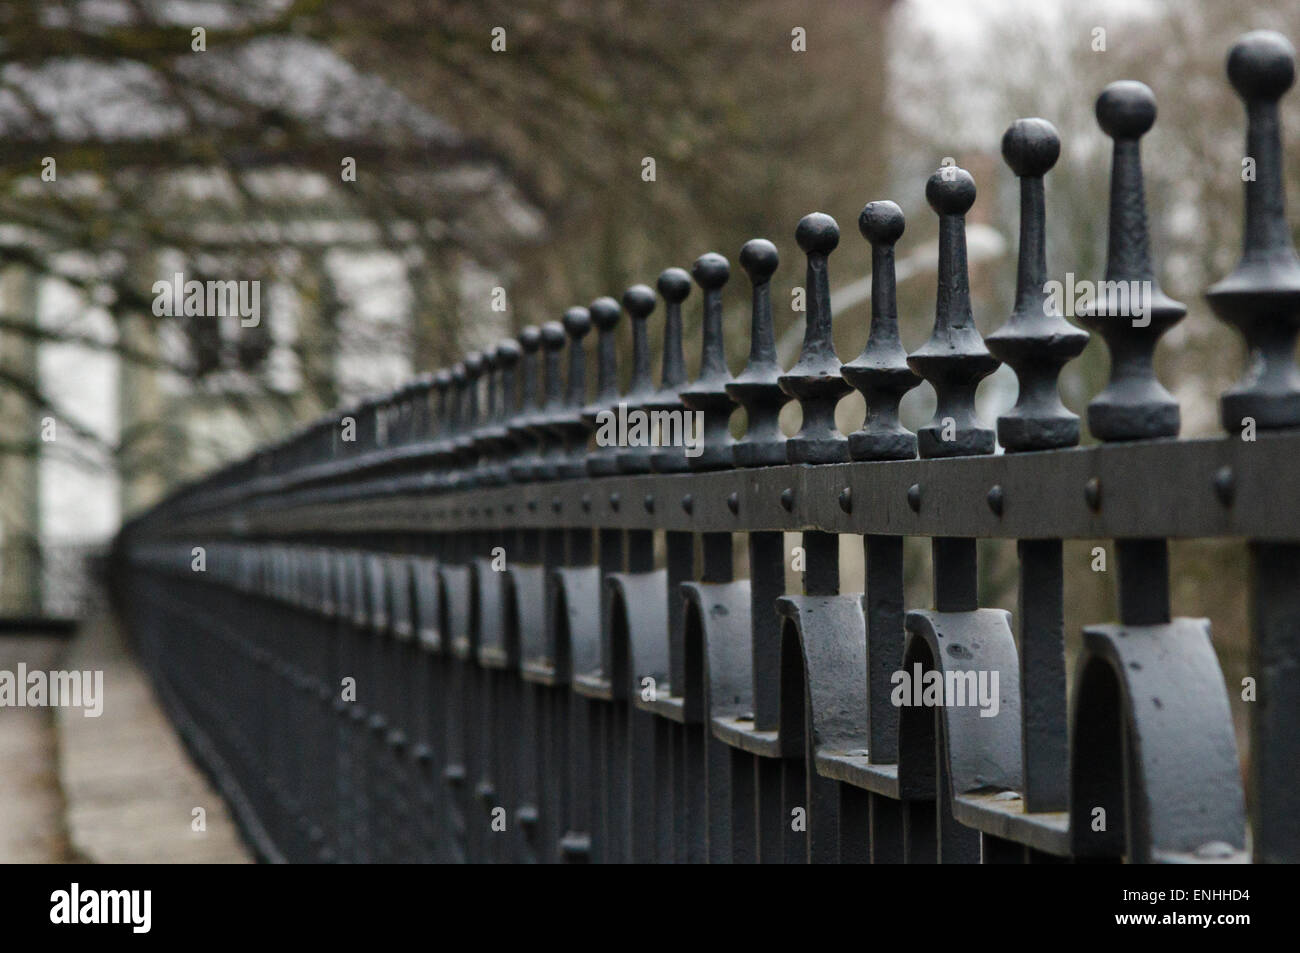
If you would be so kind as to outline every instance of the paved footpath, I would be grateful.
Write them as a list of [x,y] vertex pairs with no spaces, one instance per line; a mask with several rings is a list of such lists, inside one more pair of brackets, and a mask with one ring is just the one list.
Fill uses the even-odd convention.
[[[55,863],[75,860],[64,821],[65,806],[58,778],[55,754],[57,744],[53,712],[47,708],[4,708],[0,709],[0,863]],[[68,644],[60,639],[21,635],[0,637],[0,670],[16,673],[19,662],[25,662],[29,669],[59,668],[59,660],[65,653]]]
[[[87,718],[82,709],[0,709],[0,862],[193,863],[247,863],[253,858],[240,839],[224,803],[193,764],[159,706],[147,678],[128,653],[112,620],[102,616],[87,623],[71,642],[21,637],[0,638],[0,669],[14,670],[20,660],[30,669],[103,671],[103,714]],[[206,831],[193,831],[194,808],[204,808]]]

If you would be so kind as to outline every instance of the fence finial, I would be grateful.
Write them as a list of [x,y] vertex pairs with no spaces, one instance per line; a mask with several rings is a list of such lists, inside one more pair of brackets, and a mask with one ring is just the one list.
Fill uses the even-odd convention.
[[[409,425],[412,406],[412,392],[418,381],[415,377],[394,389],[389,399],[388,413],[390,417],[389,426],[390,445],[398,446],[405,442],[405,436]],[[292,467],[297,454],[302,430],[301,424],[287,435],[285,447],[285,467]]]
[[[478,429],[481,425],[480,406],[480,381],[483,371],[483,357],[479,351],[472,351],[464,356],[462,363],[464,375],[463,397],[461,405],[463,428],[456,441],[456,448],[460,470],[468,470],[472,468],[476,460],[475,443]],[[469,474],[465,474],[461,479],[467,479]]]
[[904,395],[921,382],[907,364],[905,351],[899,337],[896,292],[895,255],[894,246],[904,233],[905,221],[902,210],[893,201],[876,201],[867,204],[859,215],[859,230],[872,247],[871,290],[871,321],[867,342],[861,355],[841,368],[842,376],[864,396],[867,414],[862,428],[848,436],[850,455],[855,460],[911,459],[916,456],[917,437],[900,424],[899,403]]
[[1020,385],[1016,405],[997,419],[998,440],[1007,451],[1038,450],[1077,445],[1080,433],[1079,418],[1062,405],[1057,387],[1060,370],[1083,350],[1090,335],[1068,323],[1052,304],[1047,281],[1044,175],[1055,165],[1060,153],[1060,138],[1055,126],[1045,119],[1033,118],[1015,120],[1002,137],[1002,151],[1005,161],[1020,180],[1020,235],[1015,306],[1006,324],[985,339],[989,351],[1014,369]]
[[779,379],[781,387],[799,402],[803,412],[802,429],[786,442],[787,461],[791,463],[830,463],[848,460],[847,440],[835,426],[835,409],[839,400],[851,388],[840,375],[841,364],[834,351],[828,272],[828,256],[839,244],[839,228],[834,219],[823,213],[811,213],[800,220],[796,230],[796,241],[807,257],[806,278],[806,330],[800,355],[795,365]]
[[520,330],[518,338],[523,353],[520,400],[519,405],[521,411],[526,414],[536,410],[540,405],[538,353],[541,346],[542,334],[537,326],[527,326]]
[[448,393],[452,385],[452,376],[449,370],[441,369],[433,374],[433,390],[437,398],[437,404],[432,413],[432,438],[440,445],[450,428],[449,416],[451,409]]
[[[601,412],[616,411],[619,398],[617,371],[617,325],[622,312],[619,303],[611,297],[603,296],[594,300],[588,308],[598,333],[597,354],[597,392],[593,400],[583,413],[589,428],[596,429],[601,421],[597,417]],[[586,473],[595,476],[611,475],[617,472],[617,451],[615,447],[598,447],[586,456]]]
[[581,305],[566,309],[562,322],[568,338],[568,368],[564,403],[565,411],[557,413],[555,423],[562,436],[563,446],[563,460],[558,466],[557,474],[563,478],[576,478],[585,474],[585,456],[587,441],[590,431],[581,410],[586,398],[586,382],[585,373],[586,357],[584,339],[591,329],[592,322],[589,310]]
[[484,400],[480,421],[474,436],[474,449],[478,459],[474,475],[475,482],[484,485],[491,485],[500,481],[500,474],[494,458],[505,432],[499,427],[498,417],[501,372],[495,348],[488,348],[481,353]]
[[522,354],[522,369],[518,407],[508,427],[520,450],[509,466],[509,474],[516,481],[525,482],[534,478],[536,467],[539,461],[539,437],[534,427],[534,422],[540,406],[539,391],[539,353],[542,337],[540,329],[535,326],[527,326],[520,330],[518,339]]
[[1295,76],[1295,52],[1287,37],[1273,31],[1254,31],[1241,37],[1231,50],[1227,62],[1228,77],[1247,107],[1246,157],[1254,162],[1254,175],[1245,178],[1243,254],[1235,270],[1208,290],[1207,297],[1219,318],[1240,330],[1248,348],[1248,370],[1241,381],[1222,395],[1221,406],[1222,425],[1231,433],[1240,430],[1248,417],[1262,430],[1300,425],[1300,378],[1294,359],[1296,337],[1300,327],[1300,266],[1286,219],[1282,140],[1278,101],[1292,86]]
[[468,377],[465,362],[461,360],[452,366],[451,411],[449,418],[450,426],[446,435],[447,472],[446,482],[453,487],[459,480],[459,470],[462,466],[461,449],[469,426],[467,422],[468,390]]
[[516,369],[522,353],[520,345],[515,339],[507,338],[498,343],[494,355],[497,368],[497,399],[494,417],[494,454],[496,458],[493,463],[492,476],[494,483],[507,483],[510,478],[510,461],[517,451],[518,445],[509,427],[515,409],[517,376]]
[[498,344],[496,350],[497,363],[502,372],[498,418],[503,421],[508,421],[515,411],[518,399],[516,370],[523,352],[520,344],[515,338],[506,338]]
[[457,361],[449,370],[451,382],[449,398],[449,411],[447,433],[448,451],[454,454],[454,448],[457,441],[464,428],[464,414],[466,375],[463,361]]
[[425,372],[414,379],[407,390],[406,409],[407,413],[403,431],[403,441],[408,444],[427,439],[430,429],[430,422],[434,376],[433,372]]
[[563,325],[558,321],[547,321],[541,327],[541,339],[543,362],[541,408],[548,413],[557,411],[563,407],[563,386],[564,382],[561,366],[561,353],[565,345],[566,337]]
[[[683,350],[681,304],[689,294],[691,287],[690,275],[682,268],[668,268],[661,273],[657,281],[657,287],[665,302],[665,323],[661,377],[659,389],[642,405],[651,411],[682,411],[683,405],[679,395],[687,380]],[[656,447],[651,454],[651,468],[657,472],[681,472],[690,468],[682,447]]]
[[652,372],[646,323],[656,304],[654,291],[642,283],[627,288],[622,297],[623,308],[628,312],[631,323],[633,339],[633,371],[626,397],[645,397],[653,390]]
[[703,291],[703,343],[699,376],[679,396],[688,408],[703,412],[702,446],[698,455],[687,458],[689,467],[695,471],[730,467],[732,463],[732,440],[729,430],[729,419],[736,406],[724,387],[731,379],[724,348],[721,290],[729,278],[730,267],[726,257],[716,253],[707,253],[696,260],[692,269],[692,275]]
[[565,311],[562,322],[569,340],[568,367],[565,395],[565,402],[568,407],[581,408],[586,401],[586,385],[585,374],[586,364],[583,340],[591,329],[592,321],[589,310],[581,306],[574,306]]
[[752,239],[742,247],[739,260],[749,277],[752,287],[751,346],[747,365],[737,377],[726,385],[726,392],[747,411],[747,428],[743,437],[733,445],[734,464],[742,467],[778,465],[786,462],[785,438],[779,426],[780,409],[791,399],[778,385],[782,369],[777,359],[770,292],[770,280],[779,264],[779,253],[772,243],[764,239]]
[[1119,81],[1106,86],[1096,102],[1095,114],[1102,131],[1114,140],[1110,196],[1108,253],[1105,280],[1092,306],[1076,308],[1082,324],[1100,333],[1112,354],[1110,382],[1088,405],[1088,427],[1097,438],[1108,441],[1177,436],[1181,424],[1178,403],[1156,378],[1153,363],[1158,338],[1186,314],[1185,306],[1165,296],[1155,277],[1150,251],[1139,140],[1153,125],[1157,114],[1154,95],[1147,85],[1134,81]]
[[550,321],[542,324],[541,331],[544,373],[543,377],[544,403],[534,419],[534,431],[537,436],[539,455],[534,471],[534,479],[548,480],[557,478],[561,460],[559,450],[560,438],[551,427],[553,420],[563,414],[563,379],[561,370],[562,354],[566,339],[564,327],[559,321]]
[[484,394],[484,404],[482,418],[485,425],[496,419],[499,399],[499,366],[496,348],[492,347],[481,352],[482,370],[485,381]]
[[977,188],[968,171],[950,165],[936,171],[927,182],[925,197],[940,219],[937,295],[935,324],[931,338],[908,358],[909,367],[932,384],[938,397],[934,418],[917,432],[919,456],[926,458],[987,454],[994,452],[994,431],[984,426],[975,413],[975,393],[978,382],[996,370],[1000,362],[989,353],[974,322],[970,299],[964,215],[974,203]]
[[[654,392],[647,322],[656,305],[655,292],[644,284],[635,284],[623,293],[622,303],[629,316],[633,340],[633,371],[624,400],[630,410],[645,412],[644,403]],[[645,473],[650,471],[652,449],[648,439],[621,450],[616,456],[619,471],[630,473]]]

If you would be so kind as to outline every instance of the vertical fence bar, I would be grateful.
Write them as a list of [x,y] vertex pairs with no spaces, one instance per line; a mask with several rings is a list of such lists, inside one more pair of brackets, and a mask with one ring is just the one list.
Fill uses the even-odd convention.
[[[1227,75],[1246,107],[1247,125],[1244,154],[1255,162],[1255,175],[1244,179],[1243,254],[1237,267],[1205,295],[1219,317],[1241,331],[1248,349],[1249,369],[1244,379],[1221,397],[1221,420],[1227,433],[1245,439],[1252,425],[1262,431],[1300,427],[1300,376],[1293,361],[1300,320],[1300,265],[1286,218],[1282,137],[1279,101],[1295,82],[1295,53],[1289,39],[1273,31],[1255,31],[1238,40],[1227,59]],[[1300,692],[1294,674],[1300,663],[1300,546],[1254,541],[1251,545],[1251,674],[1257,679],[1257,700],[1251,706],[1251,815],[1256,859],[1265,862],[1300,863],[1300,787],[1295,784],[1294,767],[1300,759],[1300,746],[1295,727],[1300,718]],[[1230,499],[1236,476],[1230,471],[1219,473],[1220,493]]]
[[[740,375],[726,385],[727,393],[747,411],[746,434],[732,447],[735,466],[749,468],[775,466],[786,463],[786,440],[779,423],[780,410],[791,399],[780,386],[781,367],[777,357],[772,313],[770,281],[779,264],[779,252],[769,240],[755,239],[744,244],[739,257],[752,285],[750,360]],[[780,623],[774,605],[784,590],[784,544],[781,532],[757,531],[747,534],[750,583],[751,660],[753,687],[753,726],[756,731],[775,731],[778,726],[780,646]],[[732,861],[747,864],[759,860],[759,813],[762,809],[761,793],[766,787],[771,811],[780,812],[778,761],[763,767],[765,760],[737,748],[730,753],[732,850]],[[762,774],[770,777],[765,785],[759,778]]]
[[[985,427],[975,414],[975,389],[979,381],[997,369],[999,362],[987,351],[974,322],[970,302],[964,217],[976,198],[975,182],[967,171],[949,165],[933,174],[926,184],[926,198],[939,217],[938,290],[934,331],[929,341],[907,358],[910,368],[933,385],[938,398],[934,418],[917,432],[919,456],[926,459],[988,454],[994,451],[994,431]],[[976,545],[974,538],[935,537],[932,542],[934,609],[940,613],[970,612],[978,608]],[[936,791],[937,830],[936,859],[942,862],[979,862],[979,834],[957,823],[952,814],[940,707],[933,714],[937,756]],[[929,830],[922,834],[928,846]],[[909,850],[909,861],[918,858]]]
[[[1060,153],[1060,138],[1051,123],[1041,119],[1022,119],[1010,125],[1002,140],[1003,157],[1020,180],[1020,237],[1015,306],[1007,324],[986,339],[990,352],[1013,368],[1020,384],[1017,403],[996,422],[999,441],[1007,453],[1046,450],[1077,445],[1079,438],[1079,419],[1061,404],[1056,381],[1063,366],[1081,352],[1089,337],[1051,309],[1047,283],[1044,174],[1051,169]],[[1068,764],[1064,637],[1063,546],[1059,539],[1022,539],[1017,542],[1019,565],[1018,603],[1024,790],[1025,809],[1030,812],[1066,810],[1068,803]],[[1005,505],[1000,487],[990,489],[989,503],[996,513]]]
[[[840,229],[832,217],[823,213],[811,213],[799,221],[795,238],[806,257],[806,326],[801,353],[795,365],[777,381],[784,391],[799,402],[802,412],[801,430],[785,442],[787,461],[792,464],[817,465],[845,462],[849,459],[847,440],[836,428],[835,409],[840,399],[852,388],[841,375],[841,366],[834,349],[828,268],[828,257],[838,247]],[[840,857],[838,784],[821,776],[817,770],[811,693],[805,688],[810,673],[804,670],[797,690],[803,697],[802,745],[803,805],[806,815],[806,832],[803,838],[806,862],[834,862]],[[804,554],[803,590],[806,596],[830,596],[839,594],[839,559],[837,534],[806,530],[802,539]],[[814,627],[801,632],[806,641],[823,637]],[[791,677],[784,667],[791,663],[783,658],[782,679]],[[795,765],[787,760],[786,771],[794,771]],[[781,731],[791,728],[787,721]]]
[[[853,460],[906,460],[916,457],[917,438],[899,421],[899,404],[904,395],[921,382],[908,366],[898,330],[894,247],[903,234],[905,222],[901,209],[891,201],[869,202],[859,215],[859,230],[872,247],[871,324],[863,354],[840,369],[844,379],[861,392],[867,407],[863,427],[848,436],[849,453]],[[894,674],[902,669],[904,630],[904,573],[902,537],[872,534],[863,537],[865,586],[864,609],[867,634],[867,667],[868,755],[871,764],[888,765],[898,762],[898,709],[891,700]],[[874,863],[894,863],[903,861],[903,818],[897,800],[873,793],[868,800],[870,853]]]
[[[656,286],[665,306],[665,324],[659,388],[642,403],[646,410],[660,416],[655,428],[655,446],[650,455],[650,470],[655,473],[681,473],[690,469],[684,446],[674,442],[664,429],[675,414],[685,421],[685,409],[679,394],[688,382],[683,350],[681,305],[691,291],[691,276],[682,268],[667,268],[658,276]],[[654,859],[662,864],[673,859],[676,776],[681,773],[675,754],[681,726],[662,718],[656,718],[654,724]],[[679,608],[681,583],[694,578],[695,538],[689,531],[669,531],[664,534],[668,593],[669,683],[674,690],[686,683],[683,615]]]
[[[709,252],[696,260],[691,273],[702,292],[702,345],[700,370],[696,379],[679,395],[685,407],[701,415],[702,427],[696,429],[701,442],[696,455],[689,457],[689,467],[695,472],[725,469],[732,467],[732,439],[728,425],[736,404],[725,388],[732,379],[726,360],[723,332],[722,288],[730,278],[730,264],[724,256]],[[681,766],[681,781],[677,786],[677,816],[680,820],[677,860],[694,863],[706,861],[708,853],[709,778],[705,734],[711,730],[707,724],[677,725],[676,734],[679,740],[676,764]],[[706,533],[701,535],[701,581],[708,583],[730,582],[734,577],[731,533]]]

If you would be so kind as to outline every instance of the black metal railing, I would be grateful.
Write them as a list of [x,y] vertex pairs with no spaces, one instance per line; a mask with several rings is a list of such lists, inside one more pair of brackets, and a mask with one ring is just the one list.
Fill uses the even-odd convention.
[[[768,283],[779,261],[771,242],[752,240],[739,253],[753,291],[750,363],[733,378],[723,355],[722,296],[730,265],[716,253],[658,278],[666,315],[661,377],[654,382],[646,326],[658,299],[644,284],[586,307],[330,418],[174,494],[122,530],[118,592],[132,633],[184,735],[221,784],[264,857],[297,861],[801,861],[1300,860],[1300,492],[1300,378],[1293,355],[1300,318],[1300,267],[1285,219],[1278,100],[1293,81],[1293,49],[1278,33],[1252,33],[1233,47],[1227,73],[1248,108],[1247,150],[1258,172],[1246,185],[1245,250],[1238,267],[1207,294],[1217,314],[1242,332],[1250,351],[1248,376],[1221,399],[1226,438],[1180,441],[1179,408],[1152,369],[1157,340],[1186,310],[1159,290],[1149,248],[1138,141],[1156,119],[1152,92],[1134,81],[1111,84],[1097,100],[1097,121],[1114,143],[1106,281],[1139,297],[1102,294],[1080,322],[1103,336],[1111,355],[1111,381],[1087,406],[1094,446],[1080,447],[1080,422],[1057,398],[1057,376],[1088,339],[1048,305],[1043,183],[1060,150],[1055,128],[1038,118],[1011,125],[1002,152],[1021,185],[1020,259],[1013,316],[985,342],[972,322],[963,223],[976,191],[969,173],[947,166],[928,179],[925,195],[940,219],[937,313],[931,340],[908,356],[898,340],[893,261],[904,218],[893,202],[868,203],[858,225],[873,251],[871,329],[862,355],[842,366],[833,350],[827,262],[841,235],[829,215],[807,215],[795,235],[807,262],[807,327],[801,356],[789,371],[777,365]],[[1171,614],[1168,539],[1229,537],[1249,540],[1253,702],[1249,823],[1228,695],[1205,621]],[[1119,622],[1086,627],[1067,711],[1063,539],[1115,540]],[[1016,614],[979,606],[977,539],[1016,539],[1020,566]],[[975,415],[975,386],[1002,361],[1020,378],[1019,401],[990,428]],[[933,608],[904,608],[904,538],[932,539]],[[694,278],[704,301],[699,376],[687,381],[680,316]],[[899,399],[924,378],[939,395],[934,419],[914,434],[899,424]],[[863,539],[866,596],[839,592],[840,537]],[[835,404],[854,387],[866,398],[866,424],[847,437],[835,429]],[[620,393],[615,332],[624,310],[633,326],[630,385]],[[802,592],[786,594],[784,533],[801,532]],[[660,439],[597,440],[613,409]],[[801,405],[802,427],[787,440],[777,416],[791,398]],[[586,386],[584,341],[595,327],[596,382]],[[728,421],[739,405],[749,414],[745,435],[733,442]],[[736,578],[735,552],[747,553],[748,578]]]

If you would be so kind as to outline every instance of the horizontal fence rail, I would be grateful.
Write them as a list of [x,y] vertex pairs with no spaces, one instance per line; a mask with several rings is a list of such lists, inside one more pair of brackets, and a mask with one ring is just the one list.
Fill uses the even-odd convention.
[[[722,296],[731,265],[715,252],[614,299],[605,297],[391,393],[329,416],[172,496],[122,529],[115,587],[134,638],[186,740],[222,786],[262,857],[284,861],[713,862],[1300,861],[1300,689],[1300,376],[1293,359],[1300,318],[1300,267],[1285,218],[1278,101],[1294,80],[1294,50],[1282,35],[1258,31],[1232,47],[1227,74],[1247,108],[1246,150],[1258,172],[1245,186],[1244,252],[1237,268],[1207,292],[1215,313],[1245,336],[1250,370],[1221,400],[1224,439],[1179,440],[1180,409],[1153,372],[1157,341],[1186,311],[1159,289],[1150,252],[1138,141],[1156,121],[1153,93],[1139,82],[1112,83],[1096,101],[1097,122],[1114,142],[1106,282],[1138,296],[1101,295],[1079,321],[1109,346],[1112,377],[1086,410],[1094,446],[1080,447],[1081,421],[1059,402],[1056,378],[1089,339],[1053,308],[1046,280],[1044,181],[1061,148],[1049,121],[1020,119],[1005,134],[1002,153],[1021,186],[1021,230],[1014,313],[984,340],[971,317],[963,221],[977,194],[967,171],[946,165],[927,180],[926,197],[939,218],[938,304],[930,341],[908,355],[898,339],[893,260],[904,217],[891,201],[868,203],[858,223],[873,252],[871,322],[863,354],[842,365],[832,348],[828,261],[841,236],[829,215],[806,215],[794,235],[806,259],[807,329],[799,360],[788,371],[777,363],[769,285],[780,258],[770,241],[749,241],[738,257],[753,290],[749,364],[733,377],[723,351]],[[1172,614],[1168,539],[1246,538],[1250,562],[1252,708],[1249,813],[1225,681],[1204,620]],[[1112,538],[1117,565],[1118,622],[1086,626],[1067,709],[1063,540]],[[1016,539],[1019,577],[1016,613],[979,606],[977,539]],[[975,414],[975,387],[1004,361],[1020,379],[1018,402],[990,428]],[[908,609],[904,597],[904,539],[930,539],[933,605]],[[899,399],[925,379],[939,396],[934,419],[913,434],[899,423]],[[699,374],[687,379],[681,311],[695,284],[703,301]],[[866,595],[840,592],[840,537],[862,538]],[[835,429],[835,405],[855,388],[867,401],[864,427],[848,436]],[[665,317],[661,373],[654,376],[646,323],[662,298]],[[801,592],[787,594],[785,533],[800,533]],[[626,312],[633,344],[627,390],[620,390],[616,333]],[[785,437],[777,415],[793,399],[803,413],[799,433]],[[739,406],[748,411],[745,435],[733,441],[729,419]],[[588,382],[586,339],[595,331],[595,381]]]

